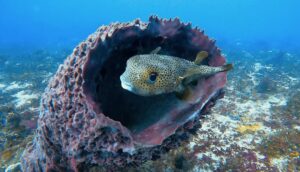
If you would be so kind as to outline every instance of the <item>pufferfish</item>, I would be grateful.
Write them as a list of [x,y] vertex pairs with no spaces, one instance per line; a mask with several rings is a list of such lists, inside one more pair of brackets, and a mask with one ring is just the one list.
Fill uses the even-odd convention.
[[157,53],[160,51],[161,47],[158,47],[149,54],[136,55],[128,59],[127,62],[125,72],[120,76],[121,84],[122,88],[140,96],[150,96],[157,95],[174,92],[178,98],[184,100],[191,96],[192,92],[192,87],[198,79],[210,76],[220,72],[228,71],[233,68],[232,64],[228,64],[221,66],[217,67],[213,67],[199,64],[209,55],[206,51],[201,51],[198,53],[194,62],[177,57],[166,55],[162,55]]

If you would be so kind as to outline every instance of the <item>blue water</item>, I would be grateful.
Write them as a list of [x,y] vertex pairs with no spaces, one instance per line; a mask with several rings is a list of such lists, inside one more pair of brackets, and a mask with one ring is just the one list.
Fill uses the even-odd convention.
[[181,18],[184,22],[192,22],[194,26],[199,26],[206,31],[209,36],[214,38],[218,41],[218,45],[224,45],[242,42],[251,44],[251,46],[266,46],[267,48],[296,49],[300,47],[300,21],[300,12],[299,14],[300,1],[296,0],[289,0],[285,1],[281,0],[247,0],[243,1],[239,0],[218,0],[214,1],[206,0],[142,0],[120,0],[110,1],[96,0],[88,1],[54,0],[50,1],[32,0],[14,0],[10,1],[0,0],[0,50],[14,49],[13,53],[39,48],[53,49],[74,47],[79,42],[84,39],[101,25],[117,21],[130,21],[136,18],[140,18],[145,21],[150,15],[154,14],[164,18],[177,17]]

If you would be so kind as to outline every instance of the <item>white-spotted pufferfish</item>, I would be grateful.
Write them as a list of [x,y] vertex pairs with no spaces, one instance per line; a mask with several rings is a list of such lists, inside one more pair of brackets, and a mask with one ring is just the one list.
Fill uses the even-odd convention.
[[199,64],[209,55],[206,51],[202,51],[198,53],[194,62],[189,61],[184,59],[172,56],[157,54],[162,48],[158,47],[149,54],[136,55],[132,57],[127,60],[127,65],[124,73],[120,77],[122,87],[127,90],[138,95],[144,96],[159,95],[161,94],[175,92],[177,96],[181,99],[186,99],[191,93],[191,87],[192,83],[198,80],[199,78],[213,75],[217,73],[227,71],[232,69],[232,64],[228,64],[221,66],[217,67],[213,67]]

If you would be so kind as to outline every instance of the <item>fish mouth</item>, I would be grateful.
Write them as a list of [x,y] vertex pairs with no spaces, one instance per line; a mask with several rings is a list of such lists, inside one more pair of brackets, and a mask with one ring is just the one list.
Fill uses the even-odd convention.
[[134,91],[133,86],[133,85],[126,81],[125,76],[124,78],[124,74],[120,76],[121,83],[121,87],[124,89],[129,91],[132,92]]
[[141,96],[149,96],[149,92],[139,89],[133,86],[131,83],[127,82],[123,76],[123,74],[120,78],[121,82],[121,87],[126,90],[136,95]]
[[127,82],[121,82],[121,85],[123,89],[127,90],[132,92],[134,90],[132,86],[132,85]]

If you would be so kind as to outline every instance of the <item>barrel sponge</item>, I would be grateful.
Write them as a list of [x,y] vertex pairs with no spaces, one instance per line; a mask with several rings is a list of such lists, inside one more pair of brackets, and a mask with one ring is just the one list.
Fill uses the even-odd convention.
[[21,158],[22,171],[87,171],[90,167],[99,166],[109,169],[115,169],[130,166],[137,166],[148,160],[154,160],[170,150],[176,148],[193,135],[201,125],[201,119],[224,93],[223,88],[226,82],[226,73],[222,72],[210,77],[200,79],[194,89],[193,102],[180,101],[173,93],[147,97],[139,96],[122,89],[119,77],[125,70],[127,60],[137,54],[147,54],[159,46],[162,47],[160,53],[175,56],[193,61],[199,51],[207,51],[209,56],[201,63],[212,66],[219,66],[225,64],[225,59],[215,45],[215,41],[209,39],[200,29],[192,27],[190,23],[182,23],[178,18],[167,20],[151,16],[148,22],[143,22],[138,19],[127,23],[113,23],[107,26],[103,26],[76,47],[59,68],[50,81],[42,97],[37,131],[32,143],[28,145]]

